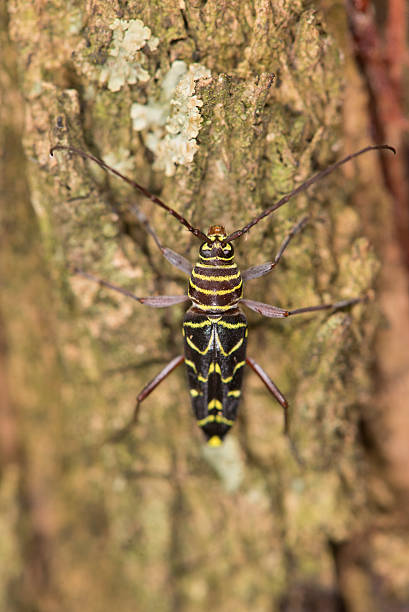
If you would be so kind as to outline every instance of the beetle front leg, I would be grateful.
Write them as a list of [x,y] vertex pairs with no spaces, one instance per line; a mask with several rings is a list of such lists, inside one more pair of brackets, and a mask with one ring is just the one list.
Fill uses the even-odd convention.
[[269,273],[272,269],[276,267],[280,260],[285,250],[294,236],[304,228],[310,217],[305,216],[292,228],[287,236],[282,243],[278,252],[273,261],[249,268],[242,273],[242,277],[244,281],[261,277]]

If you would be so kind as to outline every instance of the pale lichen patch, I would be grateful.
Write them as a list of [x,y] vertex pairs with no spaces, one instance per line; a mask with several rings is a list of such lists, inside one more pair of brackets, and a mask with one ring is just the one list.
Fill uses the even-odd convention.
[[210,70],[199,64],[193,64],[187,67],[184,61],[175,61],[163,80],[159,99],[151,100],[145,105],[136,103],[132,105],[131,114],[134,129],[138,131],[147,130],[144,137],[145,145],[155,154],[154,169],[163,170],[167,176],[172,176],[175,171],[176,164],[186,164],[191,163],[198,148],[196,138],[199,132],[202,120],[200,113],[200,109],[203,103],[195,93],[196,81],[202,78],[207,78],[211,76]]
[[155,50],[159,44],[159,40],[151,35],[151,31],[140,19],[132,20],[127,20],[117,19],[109,26],[113,33],[113,38],[111,43],[107,60],[102,69],[99,80],[100,83],[107,83],[108,89],[115,92],[120,90],[125,83],[134,84],[139,81],[144,82],[148,81],[150,77],[148,72],[142,66],[143,56],[140,50],[147,44],[151,51]]

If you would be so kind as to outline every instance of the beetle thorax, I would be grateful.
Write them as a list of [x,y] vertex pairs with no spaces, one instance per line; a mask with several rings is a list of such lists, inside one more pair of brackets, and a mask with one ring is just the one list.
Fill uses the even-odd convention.
[[227,235],[223,227],[217,225],[209,228],[208,240],[201,245],[199,252],[199,259],[193,269],[189,282],[188,294],[194,305],[210,314],[216,313],[220,314],[236,306],[242,295],[242,279],[238,268],[234,260],[234,250],[232,244],[223,242]]

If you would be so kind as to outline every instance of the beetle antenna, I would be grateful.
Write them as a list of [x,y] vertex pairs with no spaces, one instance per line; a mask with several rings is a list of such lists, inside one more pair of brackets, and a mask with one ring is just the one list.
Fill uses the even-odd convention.
[[138,183],[122,174],[101,160],[94,156],[79,149],[70,146],[56,145],[50,149],[50,154],[52,157],[55,150],[64,150],[90,160],[96,163],[106,171],[111,173],[117,176],[126,182],[154,203],[161,207],[174,217],[192,233],[196,237],[207,242],[208,240],[207,236],[200,230],[194,227],[182,216],[176,211],[167,205],[159,198],[151,193]]
[[233,241],[249,231],[253,226],[289,201],[292,197],[305,190],[313,184],[319,181],[339,167],[352,159],[372,150],[386,149],[391,151],[396,155],[396,150],[392,147],[388,145],[373,145],[364,148],[331,165],[325,169],[319,172],[307,180],[282,198],[275,204],[265,210],[241,229],[235,231],[229,235],[224,239],[223,244]]

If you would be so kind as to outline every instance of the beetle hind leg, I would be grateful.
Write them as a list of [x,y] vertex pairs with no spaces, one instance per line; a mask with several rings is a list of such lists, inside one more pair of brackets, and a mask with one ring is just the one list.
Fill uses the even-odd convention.
[[247,357],[246,362],[259,377],[273,396],[282,407],[284,414],[284,434],[287,438],[290,446],[291,452],[298,464],[303,465],[305,464],[301,457],[297,447],[290,435],[290,428],[288,406],[287,400],[275,384],[263,369],[254,359]]

